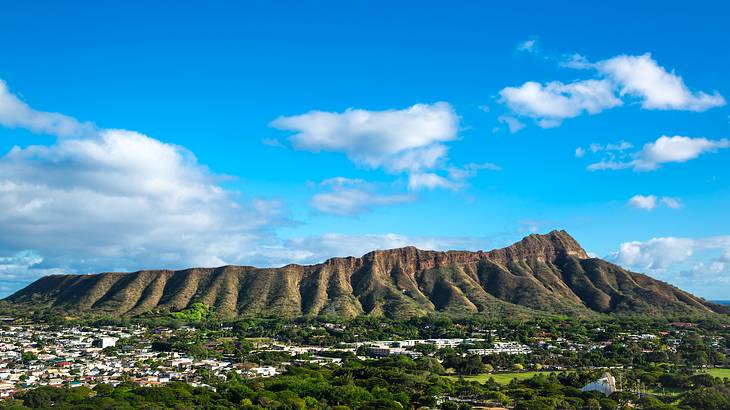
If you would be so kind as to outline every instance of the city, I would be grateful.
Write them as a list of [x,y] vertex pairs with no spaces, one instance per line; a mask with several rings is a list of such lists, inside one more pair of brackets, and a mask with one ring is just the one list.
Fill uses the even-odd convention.
[[[0,393],[6,400],[40,387],[75,388],[83,386],[92,389],[100,385],[118,386],[128,383],[150,388],[178,382],[214,391],[232,377],[252,380],[288,375],[296,368],[340,369],[344,362],[378,363],[386,358],[400,356],[419,361],[430,360],[442,370],[435,372],[453,382],[500,380],[504,385],[552,374],[582,374],[583,391],[603,391],[609,383],[604,395],[620,392],[655,398],[673,397],[692,388],[674,386],[665,380],[709,373],[718,377],[730,377],[727,358],[730,353],[730,325],[713,325],[684,322],[649,323],[628,321],[619,325],[611,322],[575,323],[546,320],[519,326],[502,325],[492,329],[487,323],[441,319],[423,322],[413,321],[409,333],[421,328],[420,334],[464,337],[429,337],[409,339],[368,340],[374,335],[366,333],[369,323],[313,320],[292,324],[273,319],[242,322],[199,321],[182,325],[178,322],[167,323],[173,326],[79,324],[75,325],[40,325],[7,316],[0,332]],[[508,406],[514,402],[508,395],[496,401],[462,393],[434,395],[431,400],[474,405]],[[399,336],[390,326],[402,326],[397,322],[386,322],[376,334]],[[655,375],[647,377],[646,370],[663,366],[665,385]],[[276,337],[265,337],[275,329],[281,329]]]

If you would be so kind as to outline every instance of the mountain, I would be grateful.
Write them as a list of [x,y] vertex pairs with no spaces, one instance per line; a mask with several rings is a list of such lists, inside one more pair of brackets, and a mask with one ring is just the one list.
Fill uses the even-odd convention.
[[419,250],[413,247],[373,251],[361,257],[332,258],[321,264],[304,266],[290,265],[279,268],[258,268],[247,266],[232,266],[178,270],[147,270],[130,273],[111,272],[92,275],[52,275],[41,278],[5,300],[12,304],[35,307],[50,307],[67,311],[108,313],[118,315],[132,315],[150,311],[177,311],[199,301],[224,314],[269,315],[289,316],[327,314],[350,316],[365,314],[399,317],[438,312],[476,312],[505,315],[538,311],[575,314],[613,313],[626,314],[693,314],[730,313],[730,308],[713,304],[670,285],[597,258],[590,258],[581,246],[565,231],[554,231],[544,235],[533,234],[508,247],[487,252],[448,251],[444,252]]

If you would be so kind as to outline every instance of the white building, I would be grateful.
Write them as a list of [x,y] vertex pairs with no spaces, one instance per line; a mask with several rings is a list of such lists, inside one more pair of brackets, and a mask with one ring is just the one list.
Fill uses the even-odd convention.
[[102,337],[94,340],[92,344],[95,347],[102,348],[111,347],[115,346],[117,341],[118,341],[118,338],[112,337]]
[[259,377],[268,377],[277,375],[279,373],[275,367],[271,366],[261,366],[263,367],[258,367],[252,368],[248,371]]
[[591,391],[598,391],[608,396],[614,392],[617,391],[616,386],[615,378],[609,373],[604,373],[602,377],[595,381],[585,386],[580,390],[584,392]]
[[528,354],[532,352],[532,351],[528,346],[520,344],[516,342],[495,342],[493,348],[483,349],[468,349],[469,353],[480,355],[489,355],[502,353],[510,355],[521,354]]

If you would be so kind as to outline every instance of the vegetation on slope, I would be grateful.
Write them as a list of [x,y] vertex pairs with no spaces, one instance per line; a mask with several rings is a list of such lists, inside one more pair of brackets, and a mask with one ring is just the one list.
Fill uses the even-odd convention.
[[188,308],[197,303],[212,307],[223,317],[274,315],[290,317],[334,314],[347,317],[365,315],[401,318],[440,312],[455,314],[479,313],[496,317],[533,314],[537,311],[573,315],[594,315],[602,313],[639,314],[699,314],[728,313],[730,308],[712,304],[667,284],[598,259],[590,259],[571,236],[561,230],[545,235],[532,235],[509,247],[488,252],[423,251],[410,247],[385,251],[374,251],[360,258],[335,258],[321,264],[308,266],[291,265],[274,269],[233,266],[190,269],[179,271],[143,271],[132,273],[105,273],[97,275],[53,275],[42,278],[8,298],[7,302],[32,308],[45,306],[72,312],[93,312],[132,316],[149,312],[166,313]]

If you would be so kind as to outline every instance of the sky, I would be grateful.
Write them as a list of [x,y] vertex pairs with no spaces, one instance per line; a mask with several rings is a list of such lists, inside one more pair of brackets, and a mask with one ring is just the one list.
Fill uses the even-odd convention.
[[591,254],[673,284],[708,299],[730,299],[730,107],[729,6],[719,2],[612,2],[608,5],[555,2],[237,2],[31,1],[3,3],[0,21],[0,296],[8,295],[43,275],[235,264],[263,266],[319,262],[335,256],[361,255],[371,250],[413,245],[425,249],[491,249],[508,245],[529,234],[565,228]]

